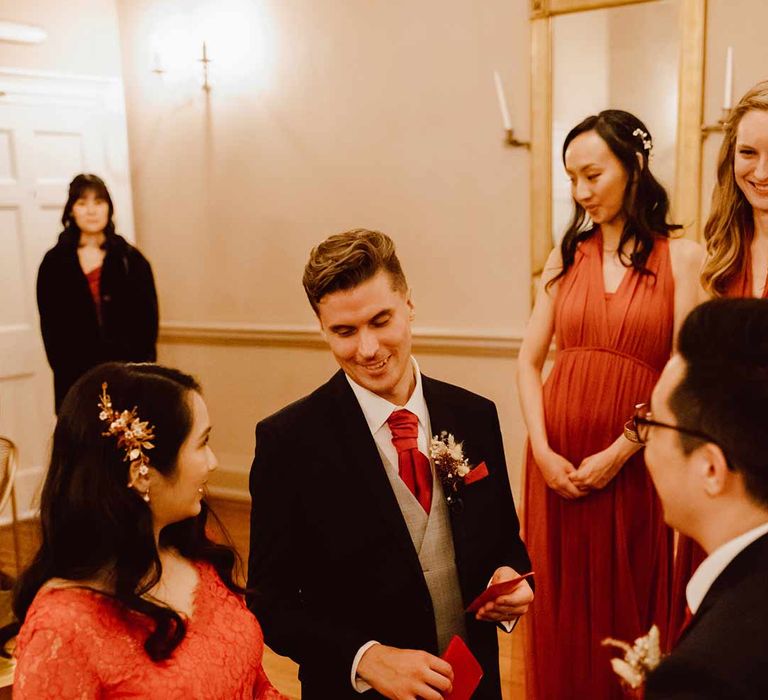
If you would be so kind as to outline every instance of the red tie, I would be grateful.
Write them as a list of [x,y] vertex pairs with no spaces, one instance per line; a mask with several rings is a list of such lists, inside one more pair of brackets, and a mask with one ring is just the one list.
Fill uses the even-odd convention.
[[404,408],[393,412],[387,420],[392,436],[392,442],[398,452],[398,464],[400,477],[428,514],[430,510],[432,497],[432,476],[430,464],[428,458],[418,450],[417,444],[418,430],[418,417]]
[[678,632],[677,639],[678,641],[691,622],[693,616],[690,607],[686,603],[684,619],[682,624]]

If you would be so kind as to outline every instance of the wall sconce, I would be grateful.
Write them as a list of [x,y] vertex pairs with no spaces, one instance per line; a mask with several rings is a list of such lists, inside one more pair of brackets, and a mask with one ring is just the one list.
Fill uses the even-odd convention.
[[726,52],[723,105],[721,118],[714,124],[705,124],[701,126],[702,134],[702,139],[706,139],[709,134],[715,132],[724,132],[730,117],[733,105],[733,47],[729,46]]
[[724,107],[722,110],[722,114],[715,124],[705,124],[701,126],[702,138],[706,139],[709,134],[717,132],[724,132],[727,124],[730,118],[731,108]]
[[206,42],[203,40],[202,47],[202,56],[199,60],[202,65],[203,71],[203,81],[202,88],[206,93],[210,93],[211,87],[209,80],[209,64],[212,60],[208,58]]
[[509,112],[503,87],[498,71],[494,71],[494,79],[500,111],[501,111],[502,121],[506,134],[504,143],[509,146],[518,148],[520,147],[530,149],[531,145],[529,141],[522,141],[517,139],[514,135]]
[[[212,86],[210,80],[209,69],[209,65],[212,61],[208,54],[207,44],[204,40],[202,43],[202,56],[196,60],[202,64],[202,88],[206,93],[210,93]],[[159,51],[155,51],[153,61],[152,73],[158,76],[162,76],[168,72],[165,68]]]

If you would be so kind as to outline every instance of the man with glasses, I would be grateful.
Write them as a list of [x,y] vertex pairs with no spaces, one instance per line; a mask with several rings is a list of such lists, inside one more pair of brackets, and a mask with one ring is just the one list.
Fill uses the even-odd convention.
[[687,318],[680,332],[678,353],[667,364],[654,391],[649,409],[641,406],[627,431],[646,445],[645,460],[663,505],[666,523],[699,542],[708,555],[689,582],[686,593],[691,616],[672,652],[647,678],[645,700],[709,698],[768,698],[768,301],[753,299],[721,299],[698,306]]

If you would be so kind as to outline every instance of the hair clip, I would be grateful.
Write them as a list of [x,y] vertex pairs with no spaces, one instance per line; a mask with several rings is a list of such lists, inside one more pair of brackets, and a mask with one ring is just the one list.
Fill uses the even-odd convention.
[[643,149],[649,151],[652,149],[652,142],[647,132],[639,128],[637,128],[633,131],[632,135],[636,137],[640,137],[643,145]]
[[153,450],[154,426],[149,426],[147,421],[141,421],[137,413],[137,406],[130,411],[117,412],[113,409],[111,399],[107,392],[107,385],[105,381],[102,385],[102,393],[99,400],[100,420],[107,423],[108,427],[102,436],[117,436],[117,446],[125,451],[124,461],[129,461],[131,467],[138,463],[138,470],[140,475],[147,476],[149,459],[143,450]]

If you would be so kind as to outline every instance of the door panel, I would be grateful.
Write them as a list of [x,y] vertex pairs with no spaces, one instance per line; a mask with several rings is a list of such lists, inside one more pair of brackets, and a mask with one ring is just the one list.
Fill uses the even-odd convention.
[[[35,293],[37,270],[44,253],[54,245],[61,230],[61,214],[66,201],[68,184],[78,172],[93,172],[105,179],[115,201],[130,208],[130,176],[127,159],[118,162],[119,171],[105,158],[107,140],[128,149],[121,86],[117,80],[79,79],[5,71],[0,67],[0,110],[0,431],[18,443],[20,455],[19,500],[22,512],[35,507],[34,498],[39,489],[54,420],[52,378],[40,336]],[[121,221],[132,222],[131,211]],[[132,240],[132,231],[120,230]]]

